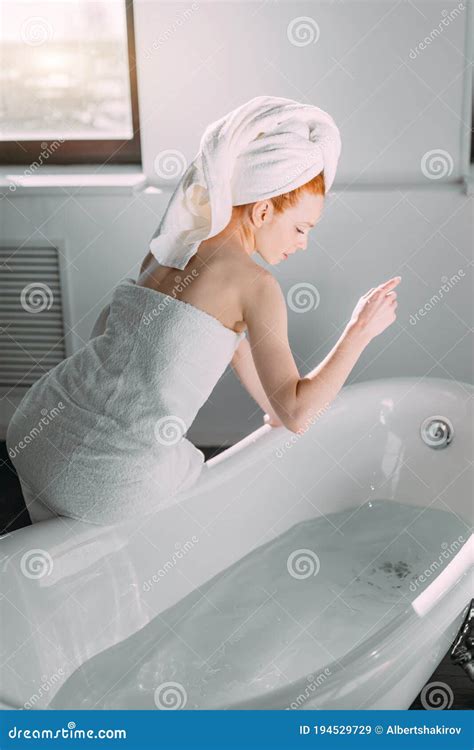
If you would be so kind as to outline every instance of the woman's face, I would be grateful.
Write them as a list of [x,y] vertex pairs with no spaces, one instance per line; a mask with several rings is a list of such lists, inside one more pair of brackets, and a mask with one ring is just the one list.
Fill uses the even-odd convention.
[[307,246],[309,231],[319,220],[322,213],[324,202],[324,196],[307,193],[303,193],[295,206],[288,208],[280,214],[275,213],[273,205],[269,200],[256,202],[252,210],[253,227],[255,239],[255,249],[266,262],[272,265],[279,263],[300,249],[304,250]]

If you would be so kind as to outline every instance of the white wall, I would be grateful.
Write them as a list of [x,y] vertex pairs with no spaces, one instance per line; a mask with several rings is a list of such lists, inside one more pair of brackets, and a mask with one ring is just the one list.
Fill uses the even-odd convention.
[[466,171],[469,134],[469,68],[467,2],[380,0],[369,2],[350,1],[268,2],[157,2],[153,0],[135,0],[135,22],[140,43],[137,50],[145,170],[156,186],[164,182],[154,170],[155,159],[164,149],[178,149],[190,161],[198,149],[200,136],[207,124],[251,97],[265,93],[307,101],[329,111],[341,129],[343,145],[337,180],[339,185],[348,183],[427,182],[420,169],[420,161],[428,149],[444,149],[452,158],[452,172],[445,179],[453,182]]
[[[469,106],[466,64],[467,14],[457,15],[414,61],[408,54],[443,16],[444,3],[318,3],[201,3],[183,24],[176,21],[190,4],[136,0],[136,29],[144,168],[151,183],[163,189],[128,190],[19,188],[13,192],[4,189],[0,203],[1,242],[60,242],[66,279],[65,297],[73,327],[67,340],[73,351],[86,341],[95,319],[122,276],[135,275],[175,183],[160,179],[154,170],[155,159],[164,149],[177,149],[189,161],[197,150],[201,132],[209,122],[253,95],[269,93],[309,101],[330,111],[342,131],[343,148],[338,175],[324,213],[306,253],[300,253],[273,270],[287,294],[296,283],[313,284],[320,304],[304,313],[288,308],[290,345],[302,376],[317,364],[333,346],[360,295],[384,279],[401,273],[397,322],[369,345],[346,382],[393,376],[445,377],[472,382],[472,200],[458,179],[467,173]],[[262,415],[229,367],[188,433],[199,444],[218,444],[237,440],[261,424]],[[293,18],[304,15],[316,18],[321,32],[317,43],[299,47],[288,42],[287,27]],[[448,173],[440,179],[420,167],[424,154],[439,148]],[[15,392],[4,393],[0,406],[4,427],[16,403]],[[160,29],[168,30],[160,42]]]

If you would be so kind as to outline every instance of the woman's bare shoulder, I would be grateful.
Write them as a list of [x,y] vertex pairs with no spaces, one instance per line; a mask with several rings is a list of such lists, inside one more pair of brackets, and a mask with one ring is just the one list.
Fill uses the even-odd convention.
[[254,268],[248,269],[242,288],[242,303],[243,317],[248,325],[257,318],[268,320],[277,310],[286,309],[283,293],[280,284],[274,275],[269,271],[254,263]]
[[[229,242],[224,252],[212,252],[213,248],[208,246],[206,253],[197,253],[189,262],[183,271],[161,267],[150,253],[144,260],[136,284],[150,286],[166,293],[171,293],[219,317],[221,310],[226,309],[226,320],[220,321],[231,327],[237,326],[240,330],[251,319],[263,313],[267,318],[279,303],[282,297],[281,289],[277,280],[271,273],[242,252],[238,246],[233,247]],[[175,289],[178,276],[187,279],[194,271],[196,283],[186,285],[177,295]]]

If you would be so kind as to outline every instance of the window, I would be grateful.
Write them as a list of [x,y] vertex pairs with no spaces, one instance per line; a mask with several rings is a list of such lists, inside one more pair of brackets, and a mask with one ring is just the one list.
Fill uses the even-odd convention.
[[141,163],[132,0],[4,0],[0,6],[0,122],[0,159],[3,164],[134,164]]

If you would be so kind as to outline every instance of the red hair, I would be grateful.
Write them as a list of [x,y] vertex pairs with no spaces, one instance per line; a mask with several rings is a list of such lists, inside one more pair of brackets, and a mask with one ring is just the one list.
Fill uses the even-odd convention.
[[276,214],[282,213],[287,208],[295,206],[303,193],[307,192],[312,194],[325,196],[326,191],[325,188],[324,173],[321,172],[309,181],[301,186],[287,193],[271,198]]
[[[281,214],[288,208],[295,206],[303,193],[326,196],[326,191],[323,171],[309,181],[289,192],[270,198],[268,199],[272,202],[276,214]],[[249,203],[236,206],[232,206],[233,218],[242,219],[244,232],[249,237],[249,227],[246,226],[244,220],[249,210],[255,203]]]

